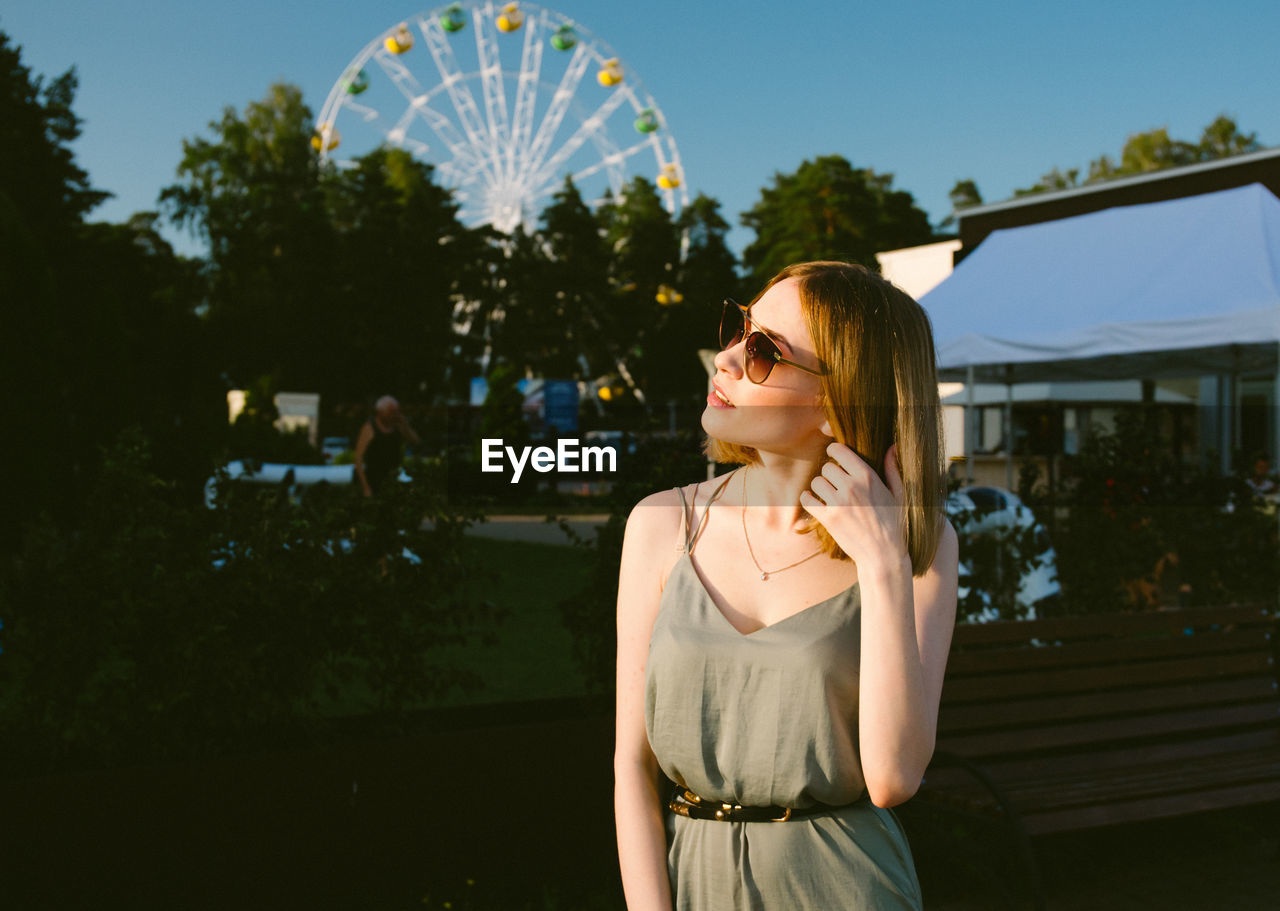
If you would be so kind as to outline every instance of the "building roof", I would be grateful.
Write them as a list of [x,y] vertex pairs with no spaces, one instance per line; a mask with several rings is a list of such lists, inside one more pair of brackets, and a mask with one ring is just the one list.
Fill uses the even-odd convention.
[[1280,200],[1263,186],[1255,185],[1149,204],[1106,209],[1075,217],[994,232],[937,287],[921,299],[934,324],[941,374],[948,379],[963,379],[972,365],[981,379],[1026,381],[1177,376],[1233,371],[1274,371],[1280,334]]
[[957,255],[957,262],[970,254],[993,231],[1062,219],[1117,206],[1137,205],[1208,193],[1258,183],[1280,197],[1280,146],[1206,162],[1121,177],[1058,191],[1045,191],[959,210],[956,214],[962,249]]

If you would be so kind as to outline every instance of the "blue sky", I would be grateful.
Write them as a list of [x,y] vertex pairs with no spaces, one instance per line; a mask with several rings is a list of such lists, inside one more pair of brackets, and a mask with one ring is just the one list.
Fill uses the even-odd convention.
[[[1040,3],[985,0],[867,4],[794,0],[784,3],[599,2],[551,0],[541,5],[565,14],[608,43],[655,97],[678,144],[689,188],[718,198],[731,222],[752,205],[775,172],[791,172],[806,158],[838,152],[858,166],[895,174],[895,186],[910,191],[935,223],[949,212],[948,192],[958,178],[974,178],[988,202],[1006,197],[1052,167],[1082,167],[1103,152],[1116,157],[1128,133],[1166,125],[1173,136],[1193,140],[1218,113],[1229,113],[1266,145],[1280,145],[1280,57],[1273,44],[1280,33],[1280,5],[1271,0]],[[75,152],[95,186],[117,194],[94,217],[118,222],[137,210],[155,208],[158,190],[174,181],[183,139],[203,134],[224,108],[262,98],[273,81],[295,82],[316,113],[348,62],[375,36],[404,19],[441,5],[400,0],[314,0],[309,4],[212,0],[206,2],[10,0],[0,12],[0,22],[34,71],[52,76],[76,65],[81,81],[76,110],[86,123]],[[739,252],[753,235],[740,227],[730,238]]]

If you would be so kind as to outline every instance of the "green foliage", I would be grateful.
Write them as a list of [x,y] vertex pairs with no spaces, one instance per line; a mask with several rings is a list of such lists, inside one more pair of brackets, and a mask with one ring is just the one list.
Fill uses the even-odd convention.
[[963,179],[956,182],[949,194],[952,207],[951,213],[940,223],[939,227],[948,227],[956,223],[958,210],[981,205],[983,200],[975,181],[971,179]]
[[510,445],[526,445],[529,440],[529,429],[522,413],[524,398],[517,385],[524,375],[510,364],[501,364],[493,368],[488,377],[488,390],[481,409],[480,438],[502,438]]
[[9,518],[0,534],[0,548],[7,556],[19,548],[27,523],[43,512],[65,526],[73,521],[95,474],[100,445],[128,426],[140,426],[155,440],[157,468],[191,490],[206,476],[220,388],[195,311],[202,291],[198,267],[176,256],[155,231],[153,217],[140,213],[123,225],[82,224],[83,217],[107,194],[89,188],[87,176],[76,164],[70,147],[80,130],[72,108],[77,79],[72,71],[46,85],[32,76],[0,32],[0,300],[0,383],[8,392],[3,422],[15,439],[7,453],[7,478],[0,509]]
[[[1224,114],[1219,116],[1203,130],[1197,143],[1171,138],[1166,127],[1131,134],[1122,149],[1119,164],[1106,154],[1090,162],[1085,184],[1173,167],[1215,160],[1261,149],[1256,133],[1242,133],[1234,119]],[[1070,168],[1064,172],[1055,167],[1030,187],[1014,190],[1014,196],[1021,196],[1079,186],[1079,168]]]
[[210,127],[214,136],[185,141],[178,183],[162,191],[161,200],[174,220],[199,232],[210,242],[208,320],[226,370],[235,384],[263,374],[275,374],[283,388],[316,390],[328,400],[358,401],[377,391],[396,390],[404,397],[442,393],[454,344],[454,310],[464,289],[464,275],[489,261],[484,232],[470,232],[457,221],[457,206],[449,193],[435,182],[432,168],[399,149],[376,148],[343,172],[322,168],[311,144],[313,118],[297,87],[277,83],[262,101],[249,103],[242,114],[229,107]]
[[570,378],[582,375],[597,376],[611,370],[615,356],[600,320],[609,303],[609,256],[596,216],[586,205],[572,181],[567,178],[562,188],[553,195],[552,202],[542,213],[541,228],[533,235],[519,228],[507,245],[506,255],[498,267],[501,285],[492,294],[495,306],[486,307],[488,321],[484,331],[491,340],[493,356],[549,378]]
[[1044,192],[1068,189],[1078,186],[1079,168],[1070,168],[1064,172],[1055,166],[1045,174],[1031,187],[1014,190],[1014,197],[1029,195]]
[[[4,639],[0,665],[0,723],[8,737],[4,761],[10,771],[30,773],[51,768],[188,758],[271,745],[297,745],[322,734],[335,706],[394,717],[427,696],[467,679],[459,670],[431,665],[423,656],[434,645],[462,641],[487,614],[459,597],[465,568],[458,551],[464,520],[445,509],[439,465],[413,465],[415,480],[380,500],[366,500],[346,488],[315,489],[297,506],[280,489],[223,485],[218,510],[187,506],[149,468],[145,441],[129,434],[108,452],[75,532],[40,522],[0,581]],[[422,528],[424,515],[434,520],[432,530]]]
[[1055,538],[1065,609],[1077,613],[1147,609],[1170,603],[1197,605],[1249,602],[1274,604],[1280,580],[1275,517],[1253,507],[1243,480],[1178,464],[1155,429],[1140,412],[1122,413],[1112,434],[1093,434],[1068,465],[1069,478],[1055,496],[1068,513]]
[[611,300],[600,315],[600,321],[614,351],[619,374],[641,401],[647,402],[650,385],[661,386],[663,369],[672,354],[656,342],[667,316],[656,299],[659,285],[675,283],[680,254],[679,234],[654,185],[638,175],[625,187],[621,196],[603,205],[597,214],[612,254],[610,260]]
[[892,174],[879,174],[868,168],[854,168],[843,156],[831,155],[804,161],[794,174],[775,173],[773,185],[762,190],[760,201],[741,217],[744,225],[755,230],[757,237],[744,251],[743,262],[757,288],[789,263],[826,259],[856,262],[878,270],[874,253],[924,243],[935,239],[925,213],[917,207],[910,193],[892,188]]
[[436,183],[433,168],[400,149],[379,148],[356,160],[352,169],[324,174],[321,181],[336,251],[328,286],[310,309],[307,337],[312,340],[310,387],[354,398],[371,390],[440,391],[443,386],[452,348],[454,299],[467,263],[483,259],[481,239],[457,221],[458,206],[448,191]]
[[110,194],[90,187],[87,174],[75,162],[71,145],[80,134],[80,121],[71,108],[78,82],[74,68],[45,84],[43,77],[35,76],[21,63],[21,49],[12,45],[9,36],[0,30],[0,197],[7,197],[27,230],[43,242],[60,238]]
[[673,285],[684,298],[660,308],[660,316],[646,360],[647,392],[655,402],[675,400],[699,402],[706,387],[706,373],[697,354],[698,349],[717,348],[717,335],[723,300],[727,297],[742,299],[748,296],[737,273],[736,259],[728,247],[726,238],[730,226],[720,213],[720,203],[704,194],[698,194],[681,213],[676,227],[688,236],[687,250]]

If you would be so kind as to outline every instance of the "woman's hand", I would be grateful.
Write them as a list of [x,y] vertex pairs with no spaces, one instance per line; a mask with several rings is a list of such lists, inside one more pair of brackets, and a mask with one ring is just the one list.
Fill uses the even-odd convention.
[[849,447],[834,441],[827,448],[829,460],[811,483],[811,489],[801,492],[800,504],[820,523],[847,554],[863,568],[894,566],[908,560],[905,533],[904,487],[898,466],[896,443],[885,454],[885,484],[868,464]]

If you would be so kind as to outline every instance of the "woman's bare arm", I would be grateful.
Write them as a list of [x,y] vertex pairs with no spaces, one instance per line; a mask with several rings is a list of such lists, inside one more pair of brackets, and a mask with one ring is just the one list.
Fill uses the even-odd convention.
[[955,621],[958,550],[956,533],[946,524],[932,565],[922,576],[912,579],[909,562],[897,568],[888,565],[859,567],[862,608],[859,719],[860,754],[869,795],[878,806],[892,806],[908,800],[917,791],[934,749],[943,678]]
[[857,563],[861,600],[861,626],[859,682],[859,751],[866,788],[873,803],[886,808],[903,802],[916,793],[934,749],[942,682],[955,619],[957,596],[958,546],[955,532],[945,520],[932,565],[919,577],[914,579],[904,533],[904,487],[896,462],[896,445],[885,455],[885,483],[848,447],[834,442],[826,450],[831,458],[799,500]]
[[634,508],[627,521],[620,571],[617,613],[617,681],[615,758],[615,813],[620,867],[627,906],[630,911],[670,911],[672,906],[667,868],[667,849],[661,796],[658,792],[658,765],[647,738],[644,716],[646,660],[665,575],[673,561],[680,520],[680,502],[673,490],[648,496]]

